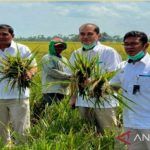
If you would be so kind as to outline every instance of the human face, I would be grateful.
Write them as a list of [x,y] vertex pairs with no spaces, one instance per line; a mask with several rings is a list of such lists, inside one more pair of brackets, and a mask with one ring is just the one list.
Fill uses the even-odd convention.
[[81,42],[82,43],[86,45],[89,45],[97,41],[98,41],[98,40],[100,36],[100,35],[95,32],[94,29],[95,31],[95,26],[91,25],[86,25],[88,26],[82,27],[80,29],[79,34],[79,38]]
[[9,46],[10,45],[13,38],[13,35],[10,33],[9,33],[8,29],[0,29],[0,48],[5,48]]
[[147,43],[145,44],[144,44],[141,42],[139,37],[127,37],[124,42],[124,47],[127,54],[131,56],[134,56],[142,50],[145,51],[147,47]]
[[63,44],[58,44],[60,45],[56,45],[55,48],[57,54],[61,54],[62,52],[65,48]]

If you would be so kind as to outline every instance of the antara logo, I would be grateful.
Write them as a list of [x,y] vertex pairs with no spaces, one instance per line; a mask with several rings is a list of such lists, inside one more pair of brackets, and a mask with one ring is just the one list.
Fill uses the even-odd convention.
[[128,131],[122,134],[115,138],[121,141],[122,142],[127,145],[132,144],[128,141],[131,133],[131,131]]
[[127,145],[128,145],[132,144],[130,143],[129,139],[131,135],[131,134],[134,135],[133,138],[133,142],[137,141],[136,142],[150,141],[150,133],[144,134],[145,133],[140,134],[131,133],[130,129],[129,131],[125,132],[117,137],[116,138],[116,139],[121,141],[122,142]]

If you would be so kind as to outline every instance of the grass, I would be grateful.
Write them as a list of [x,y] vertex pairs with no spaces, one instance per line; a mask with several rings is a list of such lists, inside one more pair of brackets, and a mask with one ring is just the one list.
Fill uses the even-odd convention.
[[[115,132],[113,133],[108,131],[105,135],[105,136],[101,137],[100,135],[96,135],[94,131],[94,127],[93,127],[85,122],[80,118],[77,110],[71,110],[69,106],[68,105],[68,101],[67,99],[62,102],[62,103],[58,104],[54,104],[49,107],[47,107],[45,111],[46,115],[35,125],[31,128],[30,134],[28,134],[28,140],[26,143],[22,142],[23,143],[19,145],[11,148],[11,149],[18,150],[71,150],[112,150],[114,146],[114,142]],[[6,150],[8,148],[2,147],[0,148]]]

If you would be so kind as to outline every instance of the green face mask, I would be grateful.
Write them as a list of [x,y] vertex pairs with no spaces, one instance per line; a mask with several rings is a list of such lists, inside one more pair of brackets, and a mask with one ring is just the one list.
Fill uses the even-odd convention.
[[89,50],[96,46],[97,42],[95,42],[89,45],[86,45],[82,43],[82,45],[85,50]]
[[133,56],[128,55],[128,59],[130,59],[134,61],[138,60],[143,57],[144,57],[145,54],[143,50],[141,51],[135,55]]
[[64,47],[65,50],[67,47],[67,45],[64,41],[63,43],[61,42],[52,41],[49,43],[49,47],[48,51],[50,55],[52,55],[56,56],[57,54],[55,48],[55,44],[60,43],[62,43]]
[[48,50],[50,55],[56,55],[56,51],[55,50],[54,45],[56,42],[55,41],[51,41],[49,44],[49,49]]

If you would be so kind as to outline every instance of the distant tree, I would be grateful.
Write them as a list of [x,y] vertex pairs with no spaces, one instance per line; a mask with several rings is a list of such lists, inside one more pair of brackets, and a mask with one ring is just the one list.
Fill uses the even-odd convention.
[[112,37],[105,32],[104,31],[101,35],[101,41],[112,41],[113,40]]
[[122,41],[122,38],[118,35],[116,35],[112,37],[113,41],[120,42]]
[[[61,34],[58,34],[53,36],[49,36],[45,37],[42,33],[41,35],[26,37],[28,38],[22,37],[16,38],[16,40],[29,41],[49,41],[55,37],[58,37],[56,36],[60,37],[65,41],[70,41],[77,42],[79,41],[79,37],[78,34],[73,34],[65,35],[65,36]],[[101,34],[101,40],[99,40],[103,42],[106,41],[113,41],[122,42],[122,40],[123,38],[118,35],[110,36],[108,33],[104,32]]]

